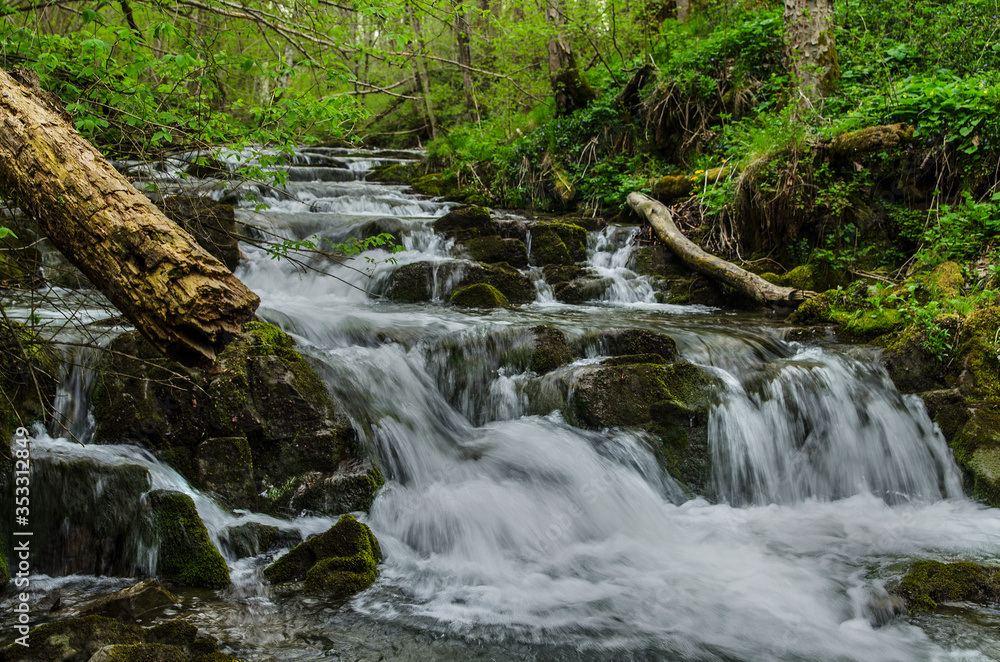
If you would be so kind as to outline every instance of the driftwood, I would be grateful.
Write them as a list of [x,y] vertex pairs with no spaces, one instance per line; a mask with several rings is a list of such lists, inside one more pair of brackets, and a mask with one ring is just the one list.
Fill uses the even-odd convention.
[[0,190],[30,215],[53,244],[98,287],[129,321],[164,353],[187,365],[204,366],[213,363],[218,352],[238,333],[259,305],[259,298],[181,228],[169,220],[104,159],[98,151],[75,130],[65,114],[41,89],[21,84],[0,69]]
[[684,236],[674,224],[670,211],[665,205],[642,194],[633,192],[628,197],[628,204],[635,211],[647,219],[656,234],[690,269],[729,286],[745,295],[757,303],[777,308],[794,308],[807,299],[817,296],[815,292],[775,285],[754,274],[704,251]]

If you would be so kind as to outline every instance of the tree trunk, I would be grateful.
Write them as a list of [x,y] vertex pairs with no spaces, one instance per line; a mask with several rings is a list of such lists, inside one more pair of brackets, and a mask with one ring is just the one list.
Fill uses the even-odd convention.
[[474,83],[471,70],[472,62],[470,43],[470,28],[467,11],[460,1],[455,6],[455,17],[454,28],[456,37],[458,61],[460,65],[462,81],[465,95],[465,101],[466,109],[470,116],[478,118],[478,111],[475,96]]
[[785,42],[785,55],[799,90],[799,101],[811,105],[820,100],[832,91],[841,76],[835,41],[833,0],[784,0]]
[[438,136],[438,128],[432,100],[430,96],[430,77],[423,54],[425,49],[425,44],[421,32],[421,26],[414,7],[410,5],[408,9],[415,40],[415,59],[414,64],[415,74],[419,81],[422,93],[424,115],[429,126],[431,138],[435,140]]
[[56,247],[95,284],[126,317],[164,353],[190,366],[209,366],[228,341],[237,335],[260,302],[228,269],[195,242],[194,238],[169,220],[108,163],[94,147],[76,132],[62,111],[41,90],[24,87],[0,70],[0,186],[31,216]]
[[689,0],[676,0],[676,15],[678,22],[684,23],[688,20],[690,12],[690,4]]
[[669,209],[661,203],[634,191],[628,197],[628,204],[635,211],[646,218],[659,238],[691,269],[712,279],[725,284],[744,294],[759,304],[779,308],[795,308],[805,300],[817,295],[813,292],[775,285],[750,272],[706,252],[685,237],[674,224]]
[[549,67],[552,87],[555,98],[557,116],[565,115],[585,107],[596,98],[595,92],[580,71],[576,60],[563,29],[562,11],[558,0],[548,0],[546,18],[552,32],[548,45]]

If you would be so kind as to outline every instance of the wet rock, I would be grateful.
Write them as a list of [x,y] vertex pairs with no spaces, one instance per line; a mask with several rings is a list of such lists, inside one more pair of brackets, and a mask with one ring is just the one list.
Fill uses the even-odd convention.
[[[137,559],[138,533],[135,523],[141,519],[140,498],[151,488],[151,476],[146,468],[136,464],[104,465],[90,459],[72,459],[55,456],[43,455],[34,459],[32,470],[32,492],[44,496],[46,507],[33,511],[32,518],[34,549],[32,558],[33,570],[55,576],[73,574],[119,576],[134,576]],[[9,501],[11,495],[7,494],[0,501]]]
[[339,514],[357,511],[368,511],[378,490],[384,485],[385,481],[380,471],[368,460],[346,464],[340,468],[336,474],[326,475],[315,472],[304,477],[302,483],[291,497],[291,510],[298,513]]
[[963,425],[950,444],[956,461],[963,470],[967,492],[974,497],[994,507],[1000,507],[1000,403],[983,403],[978,407],[971,410],[969,420]]
[[437,233],[460,240],[466,240],[476,237],[484,237],[498,234],[497,226],[493,221],[489,210],[483,207],[469,206],[454,209],[444,216],[436,220],[433,224],[433,228]]
[[212,588],[220,588],[229,585],[229,569],[221,555],[212,542],[190,496],[177,492],[157,490],[150,493],[148,499],[151,515],[153,538],[158,548],[157,559],[157,574],[168,581],[179,585]]
[[596,272],[586,268],[570,265],[546,265],[543,269],[543,276],[545,280],[552,287],[578,279],[591,278],[596,278]]
[[98,615],[117,619],[127,623],[143,620],[149,615],[163,608],[181,603],[179,597],[170,592],[155,579],[147,579],[130,587],[109,595],[103,596],[79,608],[79,615]]
[[926,350],[925,330],[914,327],[908,327],[902,333],[887,335],[887,342],[880,342],[885,348],[883,355],[883,363],[893,381],[901,392],[908,393],[927,391],[940,388],[943,384],[942,380],[945,367],[941,360]]
[[364,224],[357,233],[358,238],[362,239],[366,239],[383,234],[391,234],[396,239],[400,238],[409,231],[408,226],[398,219],[386,217],[374,220]]
[[[702,369],[689,363],[677,363],[672,365],[638,364],[622,366],[589,368],[578,372],[574,380],[573,412],[577,420],[589,427],[632,426],[652,422],[673,422],[677,415],[704,418],[707,414],[709,377]],[[674,403],[669,406],[662,403]]]
[[502,238],[498,235],[491,235],[482,237],[477,237],[467,240],[461,244],[471,259],[479,262],[488,263],[504,262],[518,268],[524,268],[528,266],[528,256],[525,244],[522,240],[511,238]]
[[[321,380],[294,347],[293,339],[273,325],[252,321],[244,326],[244,333],[227,346],[212,372],[185,368],[163,358],[135,332],[123,334],[110,343],[112,352],[100,364],[94,392],[95,440],[99,443],[135,443],[154,449],[160,458],[183,473],[197,487],[212,491],[234,501],[231,505],[287,514],[288,503],[270,498],[296,490],[303,476],[317,471],[325,475],[336,474],[341,462],[361,459],[352,427],[338,410]],[[252,476],[252,491],[246,482]]]
[[531,231],[531,248],[530,259],[531,263],[539,266],[550,265],[570,265],[586,259],[586,246],[587,234],[586,230],[575,224],[556,222],[535,222],[529,226]]
[[239,237],[235,216],[234,207],[203,196],[172,196],[161,200],[160,206],[166,216],[189,232],[203,248],[232,270],[238,265],[240,258],[238,245]]
[[208,439],[197,446],[194,452],[194,465],[199,484],[203,490],[212,494],[230,508],[253,509],[257,501],[257,496],[252,455],[249,443],[244,435],[233,437],[217,437]]
[[970,602],[986,604],[995,604],[1000,601],[1000,568],[988,568],[972,562],[943,563],[929,560],[915,563],[896,589],[897,593],[905,599],[910,609],[936,609],[939,603]]
[[553,291],[554,297],[561,302],[574,305],[580,305],[590,301],[601,300],[610,286],[610,281],[602,278],[579,278],[554,286]]
[[684,277],[689,276],[689,271],[671,251],[664,246],[659,244],[634,246],[629,258],[629,267],[638,274],[653,277],[677,276]]
[[595,351],[598,355],[606,355],[617,357],[636,355],[656,354],[663,358],[656,363],[673,361],[676,353],[676,342],[668,336],[643,329],[611,329],[583,336],[576,344],[579,355],[588,355]]
[[369,528],[349,515],[344,515],[331,529],[300,544],[264,570],[264,576],[273,583],[305,580],[306,590],[321,592],[338,599],[346,598],[370,586],[377,577],[377,565],[382,557],[379,545]]
[[421,303],[431,301],[434,293],[434,279],[435,265],[430,262],[418,262],[401,266],[390,275],[383,296],[388,300],[401,303]]
[[498,263],[488,265],[474,264],[467,266],[457,286],[459,288],[482,283],[487,284],[495,288],[505,296],[511,304],[521,304],[533,302],[536,298],[537,292],[533,282],[526,276],[506,263]]
[[134,625],[127,625],[118,620],[101,616],[87,616],[43,624],[30,631],[27,648],[16,643],[7,647],[3,652],[2,657],[7,662],[87,662],[102,648],[109,645],[144,643],[145,633],[141,627]]
[[367,180],[393,184],[406,184],[419,175],[423,174],[423,165],[416,163],[409,163],[405,164],[395,163],[376,165],[367,175]]
[[228,553],[239,559],[256,556],[264,552],[274,549],[294,546],[302,542],[302,535],[297,531],[284,530],[275,526],[263,524],[256,522],[248,522],[241,525],[227,528],[222,537],[222,543]]
[[570,350],[563,332],[551,326],[540,325],[531,329],[534,339],[529,368],[538,375],[543,375],[561,366],[573,362],[573,356]]
[[120,644],[101,648],[89,661],[92,662],[188,662],[189,658],[180,648],[162,644],[136,644],[124,645]]
[[506,296],[494,287],[486,283],[479,283],[458,288],[452,294],[449,301],[453,306],[473,308],[502,308],[509,306],[509,301]]
[[601,361],[600,366],[618,366],[631,365],[643,363],[648,364],[659,364],[664,365],[669,362],[660,354],[656,353],[651,353],[647,354],[627,355],[611,358]]

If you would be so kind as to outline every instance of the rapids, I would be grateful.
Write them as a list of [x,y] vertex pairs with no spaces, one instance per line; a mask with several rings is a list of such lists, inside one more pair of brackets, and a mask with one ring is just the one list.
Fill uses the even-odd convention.
[[[649,282],[628,269],[630,227],[611,227],[590,235],[588,262],[612,283],[604,299],[576,307],[556,302],[540,279],[536,303],[508,310],[468,312],[441,303],[397,304],[373,298],[394,268],[379,250],[353,271],[316,259],[311,264],[336,278],[305,270],[249,245],[237,275],[263,299],[259,314],[294,335],[302,351],[324,363],[323,376],[389,480],[365,519],[386,553],[378,583],[342,608],[263,584],[259,571],[274,555],[231,562],[235,584],[223,593],[185,592],[193,621],[249,660],[371,659],[402,660],[731,660],[888,661],[1000,659],[999,615],[956,609],[932,616],[888,618],[886,585],[899,579],[915,558],[993,560],[1000,552],[1000,515],[963,497],[960,476],[944,440],[918,399],[899,395],[871,350],[825,342],[786,342],[780,325],[764,315],[734,314],[702,307],[656,304]],[[486,333],[509,334],[544,322],[574,337],[599,329],[630,327],[659,331],[677,340],[679,357],[708,368],[718,383],[709,425],[716,502],[691,497],[661,469],[644,437],[628,430],[587,431],[571,426],[559,411],[532,416],[525,375],[483,370],[473,361],[453,361],[456,351],[476,356],[490,351]],[[407,251],[394,256],[399,263],[448,260],[450,245],[429,228],[450,206],[364,179],[369,168],[388,159],[327,149],[305,149],[294,159],[284,188],[255,190],[271,208],[256,212],[254,200],[243,198],[239,219],[290,238],[355,236],[372,219],[395,219]],[[227,514],[152,457],[132,447],[78,446],[38,430],[40,452],[86,455],[107,463],[137,462],[151,468],[154,486],[191,492],[213,537],[220,543],[226,527],[250,518],[310,533],[325,530],[334,520],[311,517],[284,523],[255,514]],[[37,579],[37,586],[62,592],[64,600],[121,587],[122,580],[78,577]],[[85,376],[67,375],[60,405],[64,417],[86,431]],[[181,186],[174,169],[145,169],[163,185]],[[594,354],[563,370],[594,363]],[[400,342],[377,342],[376,333]]]

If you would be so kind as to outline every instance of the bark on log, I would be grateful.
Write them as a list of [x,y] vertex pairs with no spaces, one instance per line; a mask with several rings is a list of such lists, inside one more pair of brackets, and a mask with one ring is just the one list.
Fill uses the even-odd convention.
[[759,304],[777,308],[794,308],[806,300],[817,295],[813,292],[775,285],[754,274],[704,251],[684,236],[673,222],[671,212],[665,205],[642,194],[634,192],[628,196],[628,204],[636,212],[646,218],[659,238],[691,269],[712,279],[725,284],[744,294]]
[[130,322],[166,354],[187,365],[207,366],[256,310],[260,299],[177,225],[170,221],[105,160],[97,150],[77,132],[43,91],[21,85],[0,69],[0,188],[34,219],[53,244],[99,288]]

